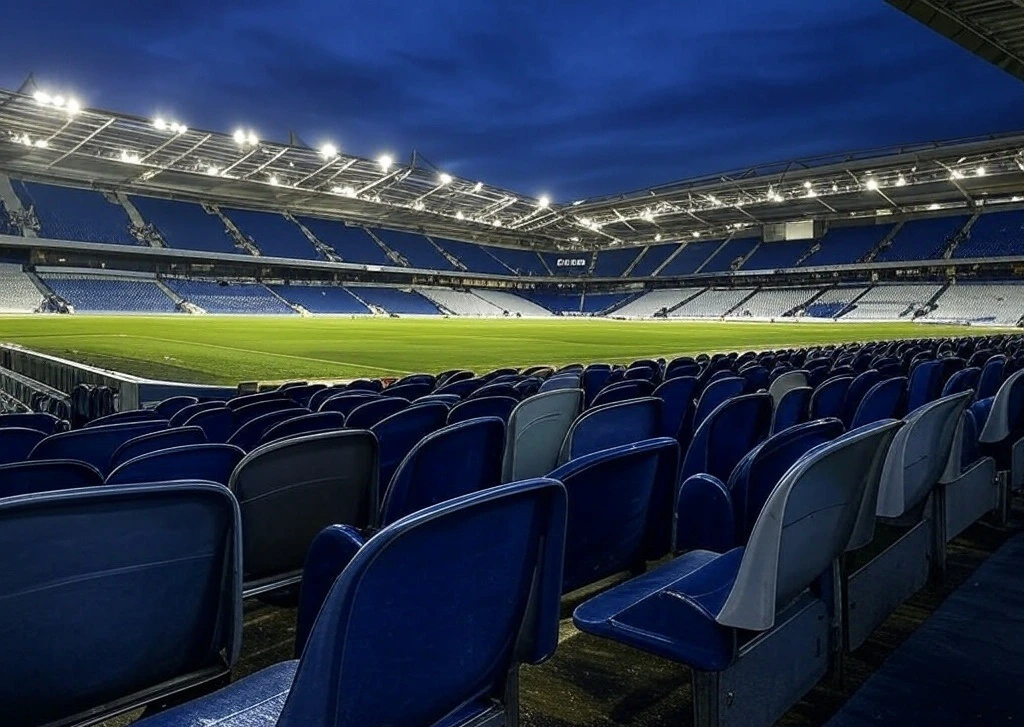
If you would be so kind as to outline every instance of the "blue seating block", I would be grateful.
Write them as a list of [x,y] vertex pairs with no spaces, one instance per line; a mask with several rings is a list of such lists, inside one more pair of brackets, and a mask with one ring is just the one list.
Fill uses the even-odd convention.
[[109,202],[100,191],[16,180],[12,180],[12,185],[24,208],[32,207],[40,224],[39,236],[46,238],[86,242],[129,245],[140,245],[130,232],[131,223],[126,210],[121,205]]

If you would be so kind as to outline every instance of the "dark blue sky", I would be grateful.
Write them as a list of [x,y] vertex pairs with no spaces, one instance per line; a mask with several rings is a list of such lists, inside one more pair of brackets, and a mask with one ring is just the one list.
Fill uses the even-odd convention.
[[285,140],[290,129],[314,146],[329,139],[348,151],[373,156],[387,150],[403,161],[415,149],[446,171],[536,195],[546,193],[561,201],[648,186],[690,176],[807,155],[1011,130],[1023,126],[1024,84],[939,36],[879,0],[640,0],[363,0],[166,0],[36,0],[18,5],[17,23],[8,18],[0,31],[4,55],[0,83],[12,89],[32,70],[47,89],[74,92],[87,104],[151,116],[157,114],[226,132],[243,123],[265,138]]

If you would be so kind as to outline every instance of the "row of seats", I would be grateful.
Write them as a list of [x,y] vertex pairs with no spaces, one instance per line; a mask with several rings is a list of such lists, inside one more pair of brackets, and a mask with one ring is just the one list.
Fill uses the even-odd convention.
[[39,309],[43,301],[43,296],[28,275],[23,272],[21,265],[9,263],[0,263],[0,313],[32,313]]
[[76,312],[119,312],[174,313],[179,310],[174,301],[163,292],[154,279],[53,274],[43,274],[40,279],[58,296],[71,304]]

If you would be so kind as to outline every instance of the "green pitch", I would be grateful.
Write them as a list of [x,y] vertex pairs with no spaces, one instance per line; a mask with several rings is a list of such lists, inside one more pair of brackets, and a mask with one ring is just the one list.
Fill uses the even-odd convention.
[[597,361],[626,362],[639,358],[856,341],[947,335],[966,335],[972,329],[906,324],[794,324],[651,321],[633,322],[586,319],[531,320],[219,317],[186,316],[162,317],[105,317],[77,315],[0,318],[0,341],[19,343],[27,347],[104,368],[148,377],[189,382],[232,384],[246,380],[371,377],[463,367],[483,371],[507,365],[556,364]]

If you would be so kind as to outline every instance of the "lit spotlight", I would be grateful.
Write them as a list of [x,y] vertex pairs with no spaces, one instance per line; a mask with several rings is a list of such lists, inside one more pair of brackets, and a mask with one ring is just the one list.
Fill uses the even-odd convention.
[[473,190],[474,192],[479,193],[483,188],[483,184],[482,182],[478,182],[474,185]]
[[902,187],[906,186],[907,182],[906,178],[901,174],[897,178],[895,185],[897,187]]
[[441,173],[438,178],[439,184],[442,185],[446,185],[450,184],[453,180],[452,175],[445,173]]
[[43,105],[48,105],[51,103],[52,99],[49,94],[43,91],[36,91],[33,97],[38,104]]
[[394,160],[392,156],[388,154],[383,154],[378,157],[377,162],[380,167],[382,171],[386,172],[394,165]]
[[209,165],[206,170],[206,173],[211,176],[215,176],[219,175],[220,171],[219,167],[213,165]]
[[702,234],[698,231],[694,231],[693,230],[692,235],[695,238],[699,238],[701,235]]
[[160,117],[156,117],[153,121],[153,127],[159,131],[163,131],[167,129],[167,123],[164,119]]
[[47,139],[39,139],[34,142],[34,146],[37,148],[44,149],[48,148],[49,145]]
[[940,205],[937,203],[933,203],[928,206],[928,210],[934,211],[939,209]]
[[865,185],[867,189],[871,191],[875,191],[879,189],[879,185],[878,180],[872,177],[867,179]]
[[831,188],[833,193],[837,193],[839,190],[838,184],[837,183],[833,183]]
[[356,198],[356,190],[351,186],[347,185],[342,188],[342,194],[347,197],[352,198]]
[[233,134],[233,138],[236,143],[241,145],[245,144],[247,136],[245,131],[242,129],[236,129]]
[[812,183],[809,181],[805,181],[803,184],[804,188],[810,190],[812,187]]
[[549,207],[550,203],[550,198],[546,195],[542,195],[538,201],[538,207],[543,209]]
[[984,166],[980,166],[976,168],[975,173],[976,176],[981,177],[986,176],[987,172],[986,168]]
[[335,158],[338,154],[338,150],[336,146],[330,143],[326,143],[320,147],[319,152],[323,159],[328,160]]
[[66,112],[70,115],[75,115],[79,113],[81,109],[80,102],[79,104],[78,100],[72,97],[66,102],[65,107]]
[[465,216],[464,215],[462,211],[457,211],[455,217],[459,220],[463,220]]
[[661,242],[662,238],[662,235],[659,233],[654,236],[655,243],[656,242]]
[[279,185],[279,181],[276,175],[270,175],[268,180],[269,182],[272,186],[277,186]]
[[248,143],[253,146],[257,145],[259,143],[259,139],[253,130],[248,132],[247,141]]
[[53,97],[51,102],[54,107],[60,108],[64,106],[65,102],[64,96],[57,95]]

